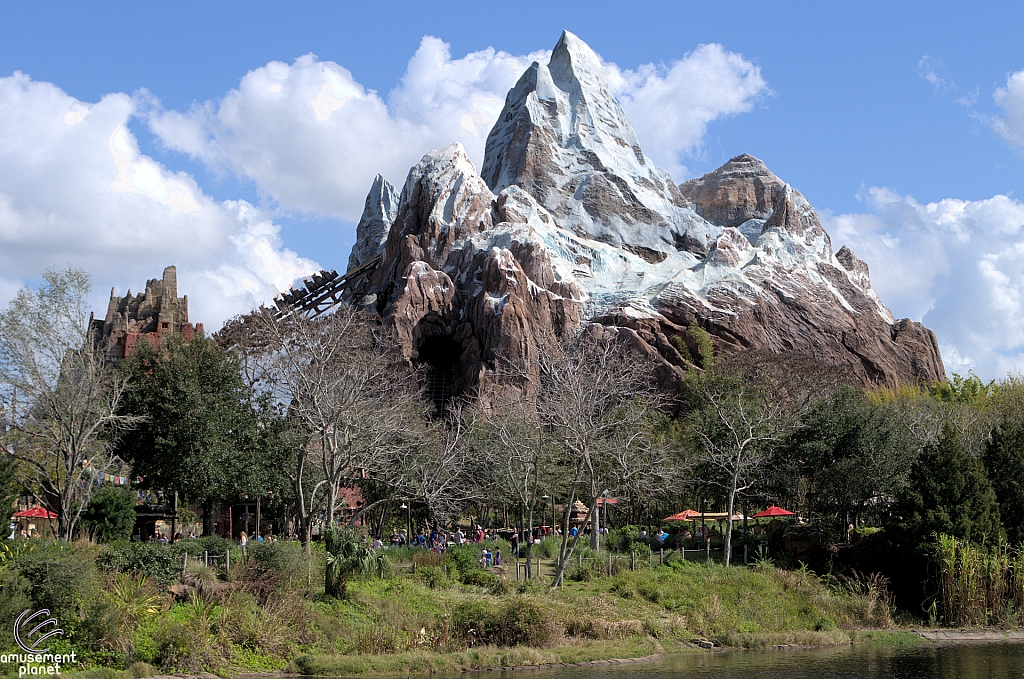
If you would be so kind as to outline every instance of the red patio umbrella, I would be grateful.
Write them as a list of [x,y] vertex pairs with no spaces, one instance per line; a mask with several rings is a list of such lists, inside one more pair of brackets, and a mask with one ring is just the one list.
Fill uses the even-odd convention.
[[690,521],[701,516],[700,512],[691,509],[687,509],[664,519],[663,522],[680,521]]
[[31,518],[56,519],[58,515],[42,507],[35,507],[25,510],[19,511],[13,514],[13,517],[18,518]]
[[795,513],[784,509],[774,505],[761,512],[753,515],[753,518],[769,518],[789,516],[794,516]]

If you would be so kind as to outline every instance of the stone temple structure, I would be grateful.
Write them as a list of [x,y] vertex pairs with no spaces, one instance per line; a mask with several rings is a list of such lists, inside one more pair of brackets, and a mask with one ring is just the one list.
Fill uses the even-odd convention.
[[162,279],[151,279],[147,281],[144,292],[133,296],[129,289],[125,296],[117,296],[112,288],[105,319],[101,320],[91,316],[90,328],[97,343],[109,359],[118,360],[129,357],[134,354],[140,341],[147,341],[153,346],[159,346],[167,335],[178,333],[187,341],[195,335],[203,333],[203,324],[192,325],[188,317],[188,296],[177,297],[176,266],[169,266],[164,269]]

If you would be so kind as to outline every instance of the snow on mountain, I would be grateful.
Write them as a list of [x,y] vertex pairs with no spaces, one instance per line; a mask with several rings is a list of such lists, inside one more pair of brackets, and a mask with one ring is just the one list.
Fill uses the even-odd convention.
[[528,362],[538,338],[569,334],[587,320],[627,334],[670,373],[688,362],[668,340],[694,322],[709,331],[724,354],[752,351],[780,357],[795,354],[840,367],[862,382],[942,379],[944,372],[933,333],[917,323],[895,320],[871,288],[868,268],[846,247],[836,254],[810,203],[753,156],[740,155],[713,172],[679,186],[645,157],[630,123],[611,94],[606,72],[596,54],[576,36],[564,31],[547,65],[534,62],[507,96],[503,111],[488,137],[483,168],[479,174],[458,143],[430,153],[411,171],[392,214],[393,192],[380,177],[371,190],[351,262],[364,262],[383,247],[383,260],[364,293],[396,328],[408,356],[415,361],[428,338],[441,336],[458,355],[465,386],[484,386],[499,358]]

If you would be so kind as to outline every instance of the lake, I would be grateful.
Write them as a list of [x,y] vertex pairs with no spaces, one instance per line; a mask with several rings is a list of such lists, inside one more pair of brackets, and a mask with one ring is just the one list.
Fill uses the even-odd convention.
[[834,649],[757,651],[730,651],[671,655],[656,663],[615,666],[595,666],[480,673],[481,677],[498,676],[504,679],[908,679],[992,679],[1024,676],[1024,642],[992,642],[946,643],[926,642],[913,647],[887,648],[864,644]]

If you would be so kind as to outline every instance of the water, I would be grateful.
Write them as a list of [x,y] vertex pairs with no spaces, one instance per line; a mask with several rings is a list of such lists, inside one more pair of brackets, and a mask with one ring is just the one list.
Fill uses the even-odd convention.
[[760,651],[736,651],[676,654],[654,663],[617,666],[595,666],[486,673],[480,676],[498,676],[502,679],[642,679],[994,679],[1024,677],[1024,644],[1009,642],[944,644],[927,642],[913,647],[891,648],[863,645],[833,649]]

